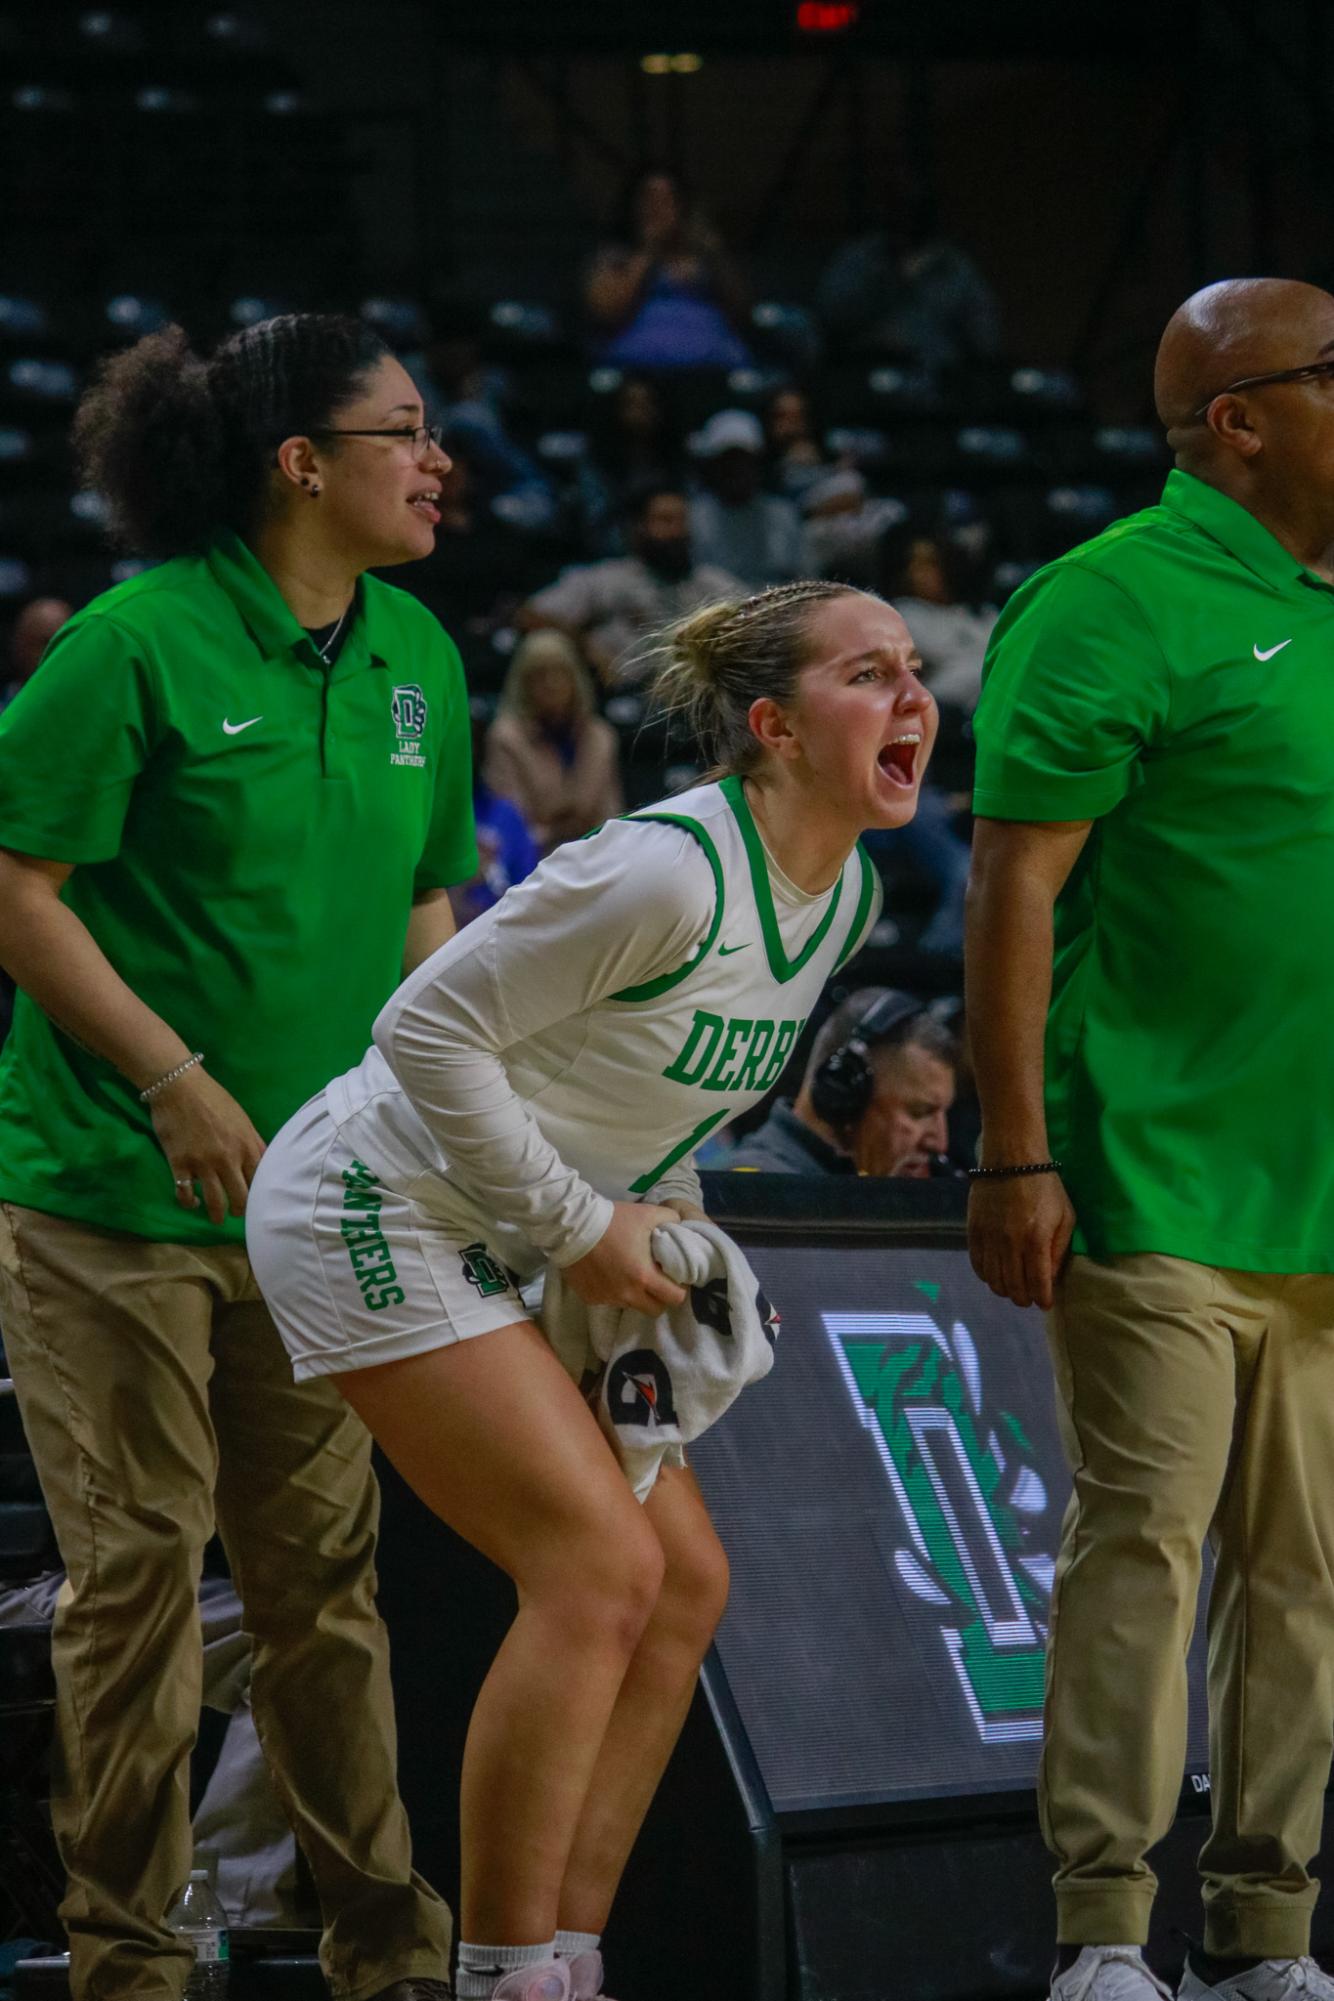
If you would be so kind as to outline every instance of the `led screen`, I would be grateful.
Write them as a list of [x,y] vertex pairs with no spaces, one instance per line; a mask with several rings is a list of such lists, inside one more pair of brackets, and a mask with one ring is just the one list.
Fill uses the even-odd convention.
[[[1052,1574],[1068,1487],[1040,1315],[995,1299],[972,1275],[963,1249],[837,1248],[750,1242],[746,1252],[782,1316],[777,1365],[690,1453],[733,1565],[732,1597],[717,1646],[775,1809],[781,1813],[1032,1788],[1039,1753],[1044,1647]],[[1192,1716],[1188,1771],[1207,1769],[1201,1633],[1192,1652]]]

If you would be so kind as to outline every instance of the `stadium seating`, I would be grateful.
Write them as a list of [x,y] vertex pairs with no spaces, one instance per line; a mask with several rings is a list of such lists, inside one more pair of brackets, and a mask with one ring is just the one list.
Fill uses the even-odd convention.
[[[126,0],[101,8],[54,0],[47,7],[4,11],[0,31],[11,117],[0,123],[0,172],[6,180],[12,243],[0,300],[0,607],[41,589],[82,597],[125,572],[101,547],[95,503],[75,494],[66,437],[74,405],[98,357],[177,318],[204,340],[301,305],[352,305],[416,369],[430,350],[430,309],[423,295],[363,284],[355,257],[347,121],[317,110],[279,51],[260,6],[161,8]],[[730,371],[672,372],[668,388],[674,420],[686,438],[723,406],[762,412],[775,389],[794,380],[810,391],[828,454],[861,470],[870,492],[967,545],[998,601],[1038,564],[1155,494],[1165,459],[1156,432],[1097,421],[1084,385],[1070,370],[1020,356],[942,375],[886,359],[820,356],[820,334],[809,303],[776,264],[746,329],[755,365]],[[556,498],[490,494],[486,504],[516,539],[515,588],[591,553],[581,531],[580,483],[623,373],[589,360],[572,290],[561,300],[515,285],[474,311],[484,364],[505,381],[505,422]],[[506,662],[482,624],[461,638],[476,687],[496,688]],[[66,228],[93,247],[77,288],[70,285],[59,246]]]

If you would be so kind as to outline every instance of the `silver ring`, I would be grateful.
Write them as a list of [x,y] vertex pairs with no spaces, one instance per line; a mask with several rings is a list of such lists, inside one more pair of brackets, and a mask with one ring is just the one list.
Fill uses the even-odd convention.
[[194,1186],[193,1177],[176,1177],[174,1185],[178,1188],[190,1188]]

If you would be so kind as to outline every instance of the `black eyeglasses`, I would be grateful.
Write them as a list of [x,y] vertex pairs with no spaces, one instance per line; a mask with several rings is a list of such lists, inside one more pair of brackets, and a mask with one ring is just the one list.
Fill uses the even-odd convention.
[[371,429],[322,427],[308,434],[314,437],[381,437],[409,441],[412,457],[419,462],[424,458],[430,446],[438,450],[443,449],[443,427],[439,425],[422,425],[414,427],[403,427],[391,429]]
[[1214,392],[1205,404],[1194,412],[1192,421],[1199,422],[1204,420],[1213,402],[1220,396],[1246,389],[1280,383],[1308,381],[1334,376],[1334,358],[1290,369],[1239,379]]

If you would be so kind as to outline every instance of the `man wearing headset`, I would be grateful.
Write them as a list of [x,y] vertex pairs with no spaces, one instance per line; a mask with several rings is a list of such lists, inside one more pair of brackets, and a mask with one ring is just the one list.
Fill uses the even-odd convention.
[[913,997],[892,989],[858,989],[839,1003],[817,1034],[796,1100],[778,1101],[762,1125],[740,1142],[725,1164],[732,1170],[816,1175],[849,1174],[926,1178],[948,1147],[947,1116],[955,1097],[957,1046],[949,1030]]

